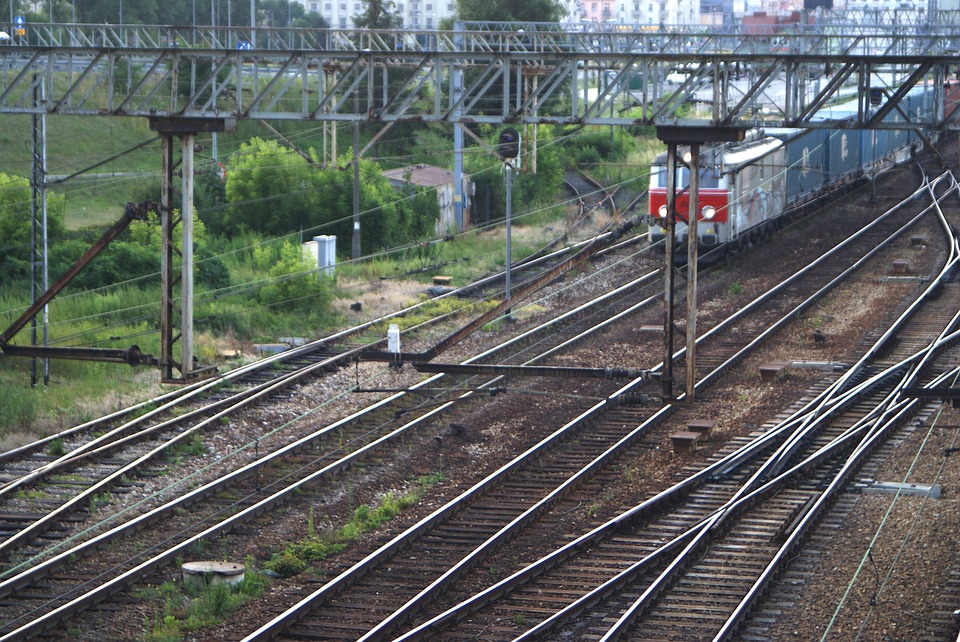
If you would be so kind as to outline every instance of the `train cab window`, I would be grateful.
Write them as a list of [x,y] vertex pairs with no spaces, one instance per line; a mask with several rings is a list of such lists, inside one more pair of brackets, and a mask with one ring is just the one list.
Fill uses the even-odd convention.
[[650,178],[650,187],[666,187],[666,168],[662,165],[653,165]]
[[[715,188],[720,186],[720,178],[719,174],[714,167],[702,167],[700,170],[700,188]],[[650,185],[654,187],[666,188],[666,184],[667,174],[665,166],[660,165],[653,168],[651,174],[651,180]],[[677,189],[683,189],[689,186],[690,180],[690,173],[688,168],[680,166],[677,173],[677,180],[676,185]]]
[[719,175],[713,167],[700,167],[700,188],[715,188],[719,187]]

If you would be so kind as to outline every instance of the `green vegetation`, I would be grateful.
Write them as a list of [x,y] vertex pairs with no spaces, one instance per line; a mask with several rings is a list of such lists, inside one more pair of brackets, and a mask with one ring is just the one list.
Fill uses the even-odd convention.
[[289,544],[284,550],[276,554],[265,564],[266,568],[283,577],[289,577],[303,572],[313,564],[339,552],[366,533],[375,529],[393,519],[405,509],[415,504],[422,496],[426,489],[443,481],[443,473],[435,473],[418,479],[413,489],[405,495],[399,496],[392,493],[387,493],[381,496],[375,505],[363,505],[357,508],[349,520],[337,530],[317,534],[312,510],[308,513],[307,534],[303,540]]
[[248,558],[243,580],[235,585],[219,582],[206,583],[194,582],[177,583],[168,581],[156,588],[142,591],[138,595],[144,599],[161,599],[165,602],[163,610],[145,623],[144,642],[163,642],[180,640],[186,634],[220,624],[250,600],[261,595],[267,586],[267,577],[255,570],[252,560]]
[[97,511],[100,505],[108,504],[112,498],[112,494],[108,491],[104,491],[90,498],[89,503],[89,508],[88,508],[90,515],[94,515]]
[[47,454],[53,457],[62,457],[65,453],[65,446],[62,438],[58,437],[49,442],[47,450]]
[[[501,163],[487,153],[470,154],[464,163],[476,186],[471,209],[471,229],[440,240],[433,231],[440,211],[435,193],[424,189],[394,191],[379,169],[422,162],[451,167],[449,130],[443,125],[400,123],[376,141],[377,161],[360,160],[363,261],[340,263],[335,275],[321,275],[301,251],[301,241],[317,234],[337,234],[342,260],[352,235],[351,136],[340,136],[338,167],[322,168],[316,163],[325,135],[315,123],[281,123],[283,147],[270,129],[255,121],[240,121],[237,132],[218,136],[220,165],[197,159],[195,203],[195,351],[201,363],[215,363],[224,344],[275,341],[278,336],[320,336],[343,324],[335,300],[354,297],[353,287],[401,276],[427,283],[437,273],[451,276],[458,285],[505,266],[502,228],[484,226],[502,221],[506,196]],[[159,145],[155,141],[136,151],[120,154],[154,137],[145,120],[56,116],[48,119],[48,173],[67,175],[108,159],[93,171],[118,176],[67,182],[50,190],[48,217],[50,279],[57,279],[118,217],[127,201],[159,200]],[[155,217],[132,223],[49,304],[50,344],[126,349],[135,343],[143,353],[158,355],[160,230]],[[128,370],[117,364],[52,360],[50,386],[30,387],[31,360],[6,357],[0,361],[0,449],[130,404],[156,389],[156,373],[148,369]],[[654,150],[608,128],[558,128],[536,127],[537,172],[526,166],[514,176],[513,259],[536,251],[565,232],[566,208],[556,205],[566,159],[597,160],[589,171],[601,181],[639,192],[646,184],[641,172]],[[6,116],[8,153],[0,161],[0,326],[6,327],[21,314],[29,301],[30,229],[29,147],[12,140],[13,132],[29,129],[28,116]],[[474,133],[493,143],[500,128],[476,124]],[[462,302],[438,301],[429,312],[451,311]],[[198,158],[207,155],[211,141],[201,136],[197,141]],[[425,320],[426,312],[398,321],[406,328]],[[13,339],[18,345],[30,342],[28,328]],[[362,145],[375,132],[361,126]],[[415,302],[397,300],[398,309]],[[532,126],[523,133],[534,141]]]
[[[114,0],[84,0],[80,2],[52,2],[52,7],[46,2],[29,2],[25,0],[10,0],[10,15],[24,15],[27,23],[44,23],[51,19],[51,10],[54,22],[72,22],[102,24],[118,24],[122,12],[123,24],[171,25],[204,24],[210,17],[208,4],[206,12],[201,5],[187,0],[128,0],[120,5]],[[329,26],[316,10],[308,12],[303,4],[294,0],[257,0],[255,7],[256,14],[254,22],[275,28],[296,27],[325,28]],[[224,9],[218,9],[223,24],[251,25],[251,5],[241,2],[234,2],[228,18]],[[35,32],[29,29],[27,35],[29,44],[37,44]]]
[[49,497],[44,491],[24,489],[25,490],[17,490],[16,495],[17,499],[24,500],[43,500]]
[[164,455],[169,459],[175,461],[179,461],[185,458],[200,456],[206,453],[206,446],[204,442],[202,433],[198,432],[194,432],[188,438],[168,447],[164,451]]
[[555,0],[529,0],[525,2],[519,3],[508,0],[457,0],[457,15],[460,20],[483,20],[533,22],[556,22],[563,16],[563,10],[560,3]]

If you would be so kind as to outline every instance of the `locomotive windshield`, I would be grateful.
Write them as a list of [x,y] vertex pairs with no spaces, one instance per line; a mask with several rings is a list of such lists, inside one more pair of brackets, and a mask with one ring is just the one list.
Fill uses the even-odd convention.
[[[715,171],[715,167],[700,167],[700,188],[716,188],[720,186],[720,182],[719,173]],[[651,178],[651,184],[660,187],[666,187],[666,167],[663,165],[658,165],[653,167],[653,175]],[[682,189],[689,185],[690,173],[689,169],[683,166],[679,166],[677,185],[677,189]]]

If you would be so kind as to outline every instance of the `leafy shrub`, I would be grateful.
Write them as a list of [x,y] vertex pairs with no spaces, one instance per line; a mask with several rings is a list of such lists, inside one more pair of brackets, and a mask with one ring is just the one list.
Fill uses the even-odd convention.
[[570,152],[565,156],[575,164],[567,166],[573,168],[585,164],[594,164],[606,161],[623,160],[636,146],[636,140],[621,128],[617,128],[612,131],[605,127],[596,127],[583,130],[569,140],[566,147]]
[[[326,308],[329,298],[329,284],[326,278],[320,278],[315,264],[305,259],[299,246],[289,243],[280,247],[276,261],[268,270],[271,283],[261,288],[258,297],[261,302],[268,305],[283,304],[292,308],[305,309]],[[256,262],[261,263],[265,260],[262,255]]]
[[306,561],[297,555],[295,552],[286,551],[275,556],[265,564],[266,568],[273,571],[282,577],[290,577],[298,574],[302,572],[306,569],[307,565]]
[[602,160],[601,153],[594,147],[589,145],[587,146],[579,147],[574,155],[575,167],[586,168],[599,164]]

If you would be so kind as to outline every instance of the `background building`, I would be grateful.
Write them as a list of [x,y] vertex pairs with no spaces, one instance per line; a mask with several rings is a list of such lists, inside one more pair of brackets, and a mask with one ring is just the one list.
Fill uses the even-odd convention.
[[[410,29],[437,29],[440,21],[445,18],[453,18],[456,6],[455,0],[395,0],[395,8],[402,20],[402,27]],[[358,0],[295,0],[304,6],[306,11],[319,13],[332,28],[350,28],[354,27],[353,18],[363,12],[363,4]]]

